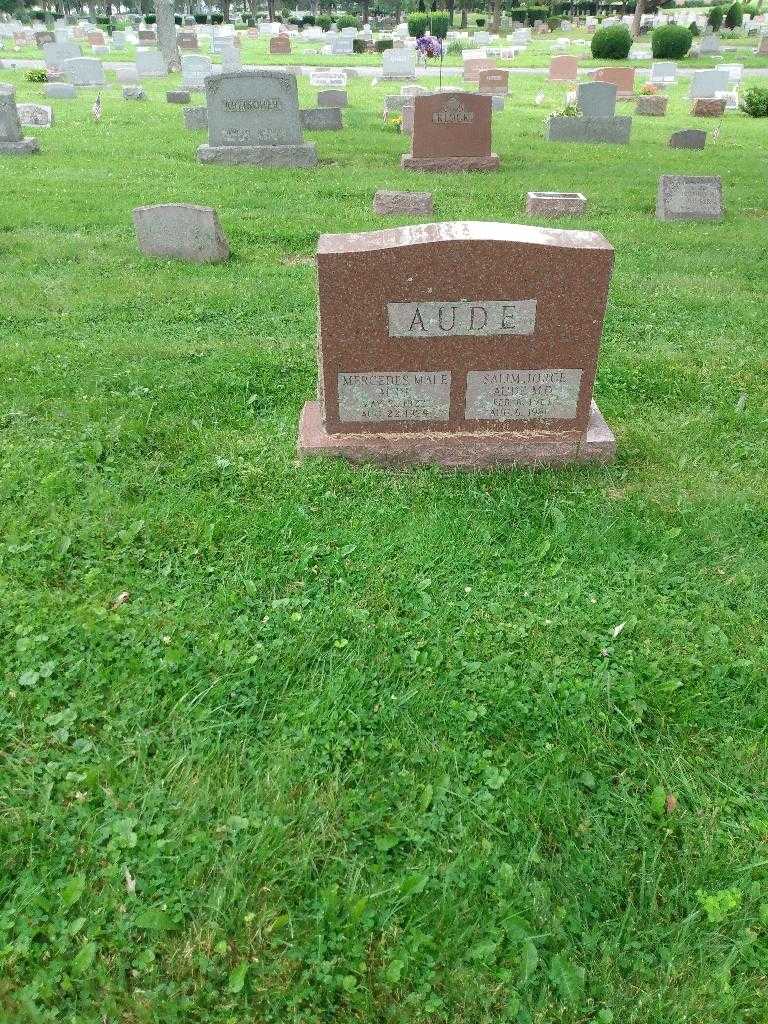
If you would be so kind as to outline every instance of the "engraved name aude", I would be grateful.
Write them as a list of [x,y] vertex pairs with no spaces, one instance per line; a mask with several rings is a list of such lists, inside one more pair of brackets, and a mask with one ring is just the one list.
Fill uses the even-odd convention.
[[536,310],[536,299],[522,300],[485,300],[453,302],[449,301],[434,301],[415,303],[388,303],[389,337],[396,338],[475,337],[489,337],[501,335],[531,335],[535,332]]

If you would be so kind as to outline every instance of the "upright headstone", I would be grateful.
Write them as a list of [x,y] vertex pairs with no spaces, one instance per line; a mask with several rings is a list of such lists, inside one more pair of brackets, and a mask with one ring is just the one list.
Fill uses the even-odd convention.
[[284,34],[280,34],[271,37],[269,41],[269,50],[270,54],[282,54],[284,55],[291,54],[291,41],[289,36]]
[[81,49],[78,44],[71,42],[65,42],[63,43],[52,43],[46,44],[43,48],[43,54],[46,67],[49,70],[58,70],[62,68],[65,60],[78,58],[82,56]]
[[478,80],[478,91],[483,94],[494,96],[508,96],[508,86],[509,72],[506,70],[497,69],[495,70],[487,70],[480,73]]
[[62,70],[65,78],[71,85],[82,87],[103,87],[106,83],[102,62],[93,58],[79,57],[66,60],[62,63]]
[[190,130],[207,130],[208,126],[208,112],[206,107],[202,106],[185,107],[183,113],[185,129]]
[[346,108],[348,105],[348,98],[346,90],[328,89],[319,92],[317,98],[317,107],[331,107]]
[[602,82],[588,82],[580,84],[577,91],[577,104],[582,116],[552,115],[548,122],[548,140],[562,142],[628,144],[630,136],[632,123],[631,117],[614,115],[617,92],[616,85]]
[[213,73],[213,64],[207,56],[196,54],[185,54],[181,57],[182,77],[182,88],[189,90],[201,91],[205,90],[205,79]]
[[177,37],[177,42],[180,50],[191,52],[197,52],[199,48],[198,38],[196,32],[187,30],[178,32]]
[[662,175],[659,181],[656,211],[657,219],[664,221],[721,221],[723,216],[722,182],[720,176],[666,175]]
[[388,49],[383,52],[382,59],[382,72],[384,80],[407,80],[415,78],[415,51],[408,49]]
[[168,68],[163,54],[158,51],[152,50],[138,50],[136,54],[136,71],[139,78],[160,78],[165,77],[168,73]]
[[159,48],[169,72],[178,72],[181,67],[181,61],[177,39],[177,33],[174,14],[174,5],[173,0],[155,0],[156,28]]
[[553,58],[550,63],[549,72],[549,81],[571,82],[575,82],[578,76],[578,60],[574,57],[566,55],[561,55]]
[[669,146],[673,148],[680,148],[702,150],[705,148],[707,132],[706,131],[695,129],[685,129],[673,133],[670,137],[669,142]]
[[689,95],[691,99],[706,98],[716,98],[720,94],[726,92],[730,89],[730,79],[727,71],[720,69],[710,69],[699,71],[694,71],[691,80],[691,85]]
[[457,92],[413,98],[414,118],[411,154],[402,156],[401,165],[404,169],[428,171],[498,171],[500,164],[498,156],[491,152],[491,123],[492,101],[490,96]]
[[198,159],[204,163],[235,164],[251,164],[270,167],[314,167],[317,163],[315,144],[303,142],[296,76],[286,72],[266,71],[228,72],[206,78],[206,104],[208,111],[209,143],[198,148]]
[[15,99],[15,87],[0,83],[0,155],[27,155],[39,152],[39,141],[33,137],[22,137],[21,125]]
[[[614,251],[601,234],[482,222],[451,222],[417,225],[368,233],[320,236],[317,255],[319,303],[318,400],[304,405],[297,443],[301,454],[334,454],[353,460],[394,464],[421,463],[465,468],[612,459],[616,440],[591,399]],[[363,305],[350,297],[365,294]]]
[[491,58],[467,58],[465,57],[463,61],[463,75],[464,81],[478,83],[481,75],[482,74],[496,69],[496,60]]
[[619,100],[628,99],[634,97],[634,85],[635,69],[622,67],[599,68],[589,74],[594,81],[616,85]]

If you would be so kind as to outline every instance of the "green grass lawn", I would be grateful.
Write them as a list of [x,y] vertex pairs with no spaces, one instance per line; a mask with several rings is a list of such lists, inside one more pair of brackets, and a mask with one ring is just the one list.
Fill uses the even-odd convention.
[[[3,296],[0,388],[0,654],[2,669],[0,1020],[21,1024],[415,1023],[764,1024],[768,991],[768,842],[766,652],[768,361],[766,357],[766,124],[731,112],[703,153],[667,149],[670,131],[692,125],[685,84],[674,89],[668,118],[636,118],[629,147],[549,145],[542,136],[545,114],[562,106],[565,88],[521,77],[493,129],[500,174],[418,176],[398,169],[408,141],[381,124],[382,88],[352,79],[344,133],[314,134],[322,164],[313,172],[200,166],[194,156],[203,136],[183,131],[181,109],[164,104],[165,83],[147,83],[150,103],[123,103],[116,85],[103,93],[103,122],[90,121],[93,93],[60,103],[37,158],[0,158],[0,284]],[[583,190],[589,215],[559,224],[601,231],[617,250],[595,396],[619,439],[613,467],[464,474],[425,469],[395,473],[294,456],[299,411],[316,387],[314,253],[319,233],[381,228],[370,206],[375,188],[434,189],[436,218],[523,221],[526,190]],[[170,200],[215,205],[233,248],[229,264],[205,267],[148,261],[136,251],[131,207]],[[653,217],[661,172],[721,174],[727,210],[723,224],[664,224]],[[25,101],[43,90],[4,70]]]

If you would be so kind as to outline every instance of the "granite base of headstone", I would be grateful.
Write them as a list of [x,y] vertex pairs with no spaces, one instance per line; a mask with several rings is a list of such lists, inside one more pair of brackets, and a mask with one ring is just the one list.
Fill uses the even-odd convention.
[[662,175],[659,181],[656,210],[656,218],[662,221],[721,221],[723,216],[722,182],[720,176]]
[[548,120],[548,141],[591,143],[628,144],[630,136],[632,123],[631,117],[615,116],[615,107],[618,91],[615,84],[593,81],[579,85],[577,92],[577,105],[581,116],[552,115]]
[[373,206],[373,212],[379,216],[400,215],[431,215],[433,211],[433,194],[429,192],[416,192],[385,190],[377,190],[374,197]]
[[698,98],[694,100],[691,115],[699,117],[720,117],[724,116],[726,108],[726,99],[722,98]]
[[166,92],[166,101],[170,104],[181,104],[179,105],[189,104],[191,100],[190,92],[186,90],[173,90]]
[[[319,312],[317,400],[306,403],[299,424],[299,455],[329,455],[390,466],[433,464],[451,469],[612,461],[616,439],[594,403],[592,394],[614,252],[602,234],[486,222],[426,223],[366,233],[320,236],[317,253]],[[351,302],[349,297],[363,294],[366,303]]]
[[672,148],[702,150],[705,148],[707,134],[706,131],[696,129],[685,129],[673,133],[670,137],[668,145]]
[[136,85],[123,86],[122,94],[123,100],[130,101],[143,101],[147,100],[147,95],[143,87]]
[[163,259],[174,259],[197,263],[216,263],[225,261],[229,255],[229,246],[214,209],[190,204],[163,204],[135,208],[132,213],[139,250],[146,256]]

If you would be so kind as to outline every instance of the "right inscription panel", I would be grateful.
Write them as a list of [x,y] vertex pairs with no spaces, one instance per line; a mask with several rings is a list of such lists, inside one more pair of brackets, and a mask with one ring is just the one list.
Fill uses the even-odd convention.
[[465,419],[470,420],[511,421],[550,419],[575,420],[577,411],[582,370],[573,368],[557,369],[501,369],[470,371],[467,375],[465,403]]

